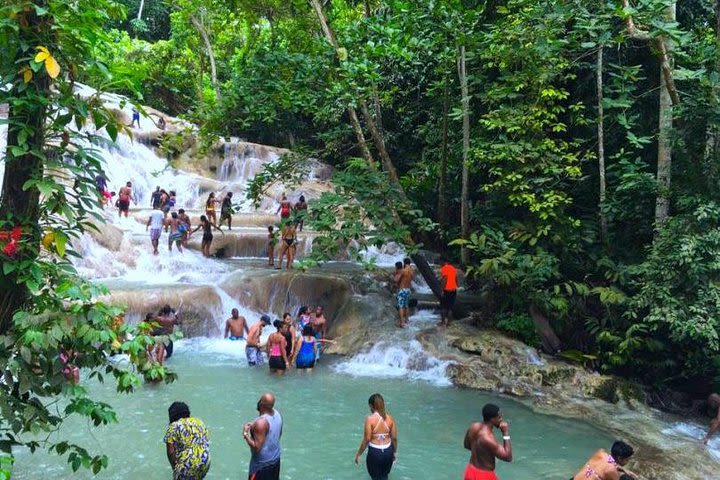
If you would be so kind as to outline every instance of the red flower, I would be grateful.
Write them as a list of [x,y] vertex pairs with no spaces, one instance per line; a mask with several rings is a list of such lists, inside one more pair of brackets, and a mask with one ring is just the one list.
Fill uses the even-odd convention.
[[16,254],[17,252],[17,244],[15,240],[14,239],[3,248],[2,253],[8,256],[12,256]]
[[17,226],[12,229],[10,236],[13,241],[19,241],[21,238],[22,232],[22,228],[19,226]]

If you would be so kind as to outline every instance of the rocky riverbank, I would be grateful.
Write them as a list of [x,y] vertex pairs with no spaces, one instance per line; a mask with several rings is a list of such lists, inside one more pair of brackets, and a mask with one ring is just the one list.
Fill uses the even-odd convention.
[[578,419],[590,423],[636,446],[636,455],[631,467],[647,480],[696,480],[717,478],[720,465],[697,439],[670,435],[667,431],[671,425],[690,420],[671,415],[647,406],[642,388],[638,385],[616,377],[597,374],[579,366],[539,354],[523,343],[491,330],[480,330],[469,319],[453,323],[448,329],[432,329],[421,332],[417,337],[427,351],[440,358],[453,361],[447,372],[454,384],[460,387],[511,395],[540,413]]

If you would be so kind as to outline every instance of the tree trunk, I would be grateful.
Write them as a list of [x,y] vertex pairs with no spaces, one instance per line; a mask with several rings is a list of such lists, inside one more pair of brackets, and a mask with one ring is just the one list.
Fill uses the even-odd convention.
[[448,78],[446,75],[444,84],[443,99],[442,138],[441,152],[439,172],[437,213],[438,223],[442,226],[448,225],[447,212],[447,172],[448,150],[448,118],[449,102],[448,98],[449,94]]
[[200,35],[205,45],[210,63],[211,73],[211,80],[213,87],[215,90],[218,101],[221,100],[221,92],[218,84],[216,63],[210,40],[206,30],[202,22],[198,18],[191,14],[189,19]]
[[[19,134],[24,128],[32,133],[27,141],[29,152],[43,152],[45,144],[45,122],[48,110],[44,103],[34,100],[25,102],[10,102],[8,116],[7,147],[5,158],[5,169],[0,194],[0,231],[7,231],[17,226],[21,226],[23,235],[18,261],[28,260],[32,261],[37,257],[40,234],[38,223],[40,216],[40,193],[36,187],[24,189],[25,183],[32,179],[42,178],[44,170],[43,160],[31,153],[18,156],[12,155],[12,147],[19,147]],[[6,274],[0,267],[0,335],[4,335],[12,325],[12,318],[15,312],[22,308],[28,298],[28,290],[16,271]],[[31,95],[49,99],[49,77],[43,70],[34,75],[27,92],[34,90]],[[21,28],[21,35],[25,34],[27,42],[33,42],[35,37],[34,33],[40,26],[45,17],[38,18],[33,9],[26,16],[28,25]],[[20,64],[20,59],[16,59],[16,64]]]
[[[377,167],[368,147],[366,139],[359,121],[356,110],[350,106],[347,109],[348,116],[359,147],[363,157],[373,169]],[[316,12],[324,34],[328,42],[338,51],[339,45],[333,31],[330,27],[322,6],[318,0],[310,0],[310,1]]]
[[596,75],[597,87],[597,101],[598,115],[597,124],[598,146],[599,189],[599,210],[601,242],[604,244],[607,242],[608,230],[607,218],[602,209],[606,199],[606,183],[605,160],[604,137],[604,119],[603,90],[604,46],[600,44],[597,55]]
[[[656,199],[655,222],[657,230],[668,217],[671,181],[672,151],[671,139],[673,126],[673,101],[669,87],[666,62],[670,63],[668,67],[672,68],[672,61],[670,57],[671,46],[669,41],[660,43],[666,46],[665,59],[661,61],[660,78],[659,107],[658,147],[657,170],[657,186],[658,190]],[[667,20],[676,21],[676,9],[674,3],[667,8]]]
[[[462,172],[461,213],[461,235],[463,239],[469,238],[469,167],[470,129],[470,101],[466,70],[466,58],[465,45],[460,45],[458,52],[458,71],[461,88],[462,98],[463,132],[463,138],[462,157],[463,161]],[[469,262],[469,250],[464,246],[461,247],[461,263],[466,266]]]
[[[438,299],[442,297],[442,287],[424,255],[418,253],[410,255],[410,257],[417,267],[419,272]],[[348,113],[354,130],[358,139],[359,145],[363,151],[363,155],[368,162],[371,168],[375,168],[375,162],[368,148],[354,108],[348,106]],[[319,0],[309,0],[315,10],[324,33],[327,40],[337,51],[339,47],[337,40],[329,24]],[[367,106],[365,102],[361,102],[361,108],[363,109],[365,118],[371,120],[367,123],[371,131],[377,130],[377,126],[367,111]],[[400,225],[402,222],[397,211],[390,201],[388,208],[395,221]],[[406,199],[404,190],[398,180],[395,185],[402,197]],[[405,239],[408,246],[415,247],[415,241],[409,237]],[[394,167],[388,154],[386,158],[389,166],[395,171]],[[384,141],[378,131],[378,136],[384,147]],[[454,308],[452,313],[457,314]],[[389,176],[391,172],[387,172]]]
[[[720,138],[720,128],[716,122],[709,121],[706,130],[706,146],[704,154],[704,173],[710,189],[714,189],[717,181],[718,168],[716,158],[718,154],[718,150]],[[720,0],[716,0],[715,5],[715,37],[716,49],[720,49]],[[720,98],[720,88],[716,85],[713,89],[713,94],[716,110],[718,107],[718,101]],[[716,60],[714,66],[715,73],[720,75],[720,56],[716,56]]]
[[529,308],[529,313],[537,332],[540,337],[543,350],[549,354],[555,354],[561,350],[561,343],[554,331],[548,319],[538,309],[535,304],[531,304]]
[[142,18],[142,12],[143,14],[145,0],[141,0],[139,6],[139,8],[138,13],[136,18],[137,20],[141,20]]

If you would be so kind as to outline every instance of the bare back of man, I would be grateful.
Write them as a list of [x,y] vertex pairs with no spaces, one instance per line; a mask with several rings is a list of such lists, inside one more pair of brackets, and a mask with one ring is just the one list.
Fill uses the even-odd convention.
[[[496,459],[508,462],[512,462],[512,448],[510,440],[508,423],[503,420],[498,406],[492,404],[488,404],[483,407],[483,422],[476,422],[470,425],[466,433],[463,446],[471,452],[471,456],[465,471],[464,480],[498,480],[495,471]],[[494,427],[502,431],[503,439],[502,445],[497,442],[494,432]]]
[[400,276],[399,285],[399,289],[410,289],[412,281],[414,277],[414,270],[411,265],[405,265]]

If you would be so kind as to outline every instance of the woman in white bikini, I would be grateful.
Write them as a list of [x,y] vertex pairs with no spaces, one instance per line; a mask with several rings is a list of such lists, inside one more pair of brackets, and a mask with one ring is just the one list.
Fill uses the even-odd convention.
[[387,480],[393,464],[397,456],[397,431],[396,424],[392,416],[386,413],[384,399],[379,393],[372,394],[368,401],[371,414],[365,418],[363,439],[355,457],[355,464],[359,463],[359,458],[368,446],[366,462],[368,472],[372,480]]

